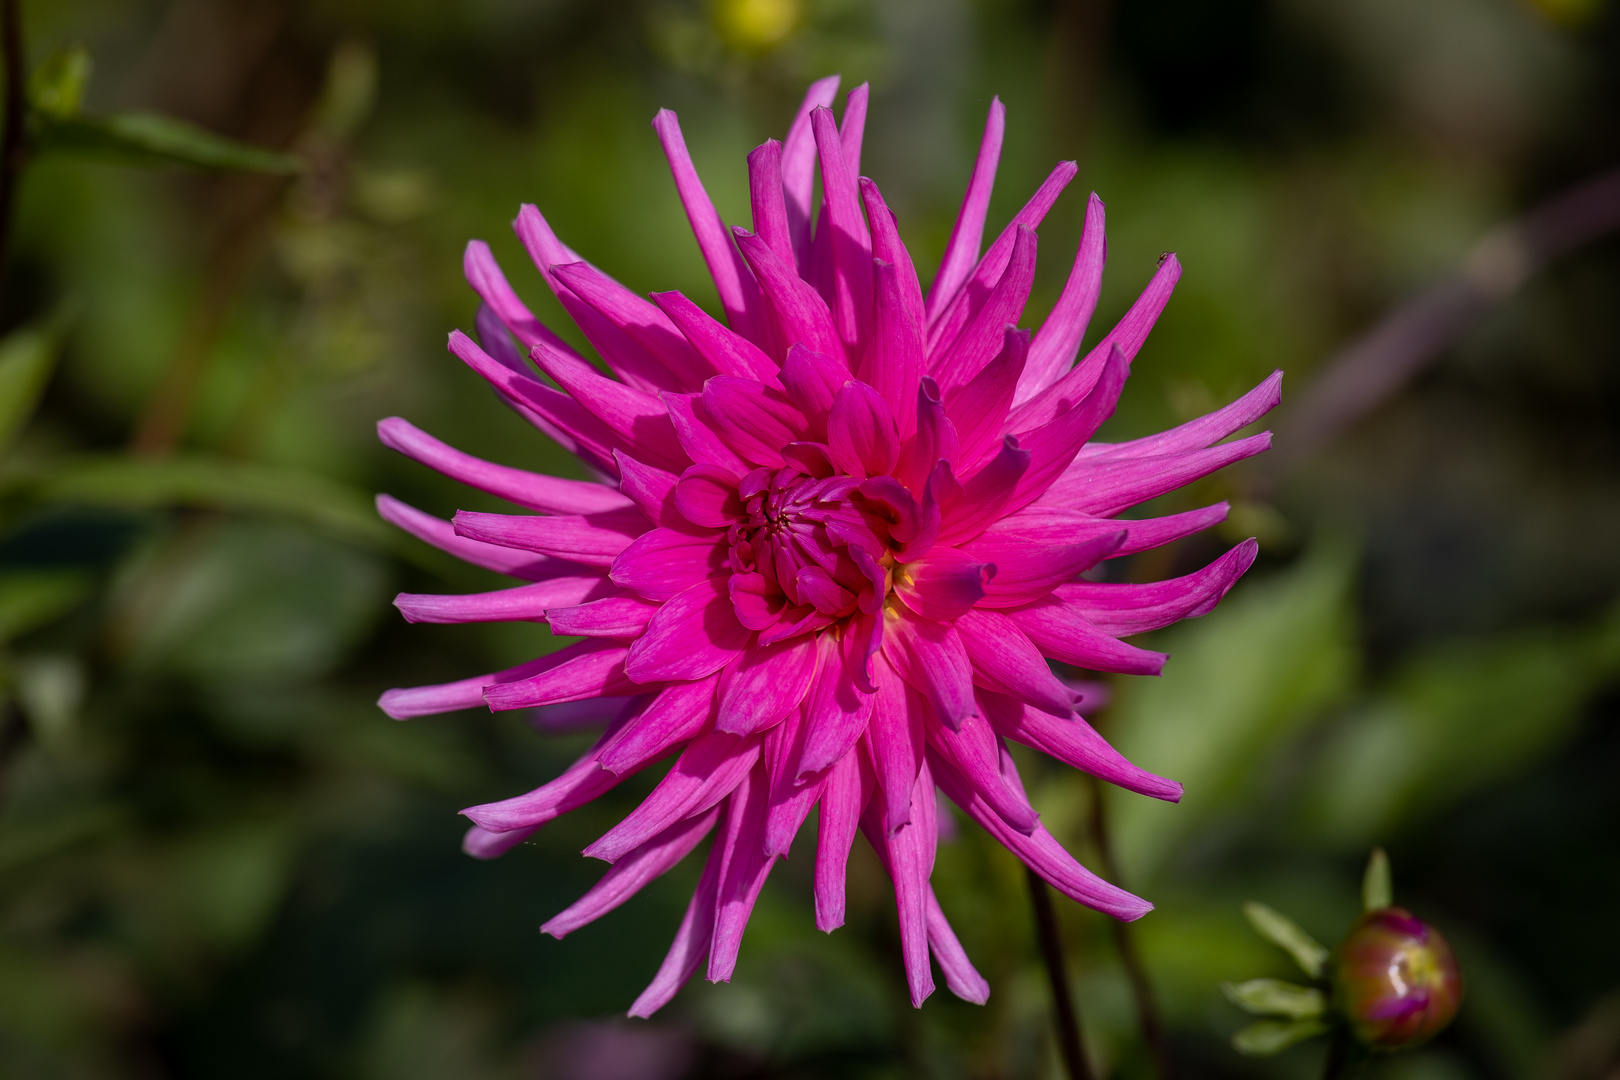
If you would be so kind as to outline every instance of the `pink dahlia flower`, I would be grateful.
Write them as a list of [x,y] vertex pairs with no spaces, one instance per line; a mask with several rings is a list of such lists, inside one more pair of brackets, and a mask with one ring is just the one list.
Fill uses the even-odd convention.
[[546,620],[555,633],[583,640],[513,669],[383,694],[380,706],[396,719],[485,705],[498,711],[597,700],[607,727],[592,749],[560,776],[525,795],[468,809],[467,852],[488,859],[670,754],[675,763],[636,809],[584,851],[612,865],[596,886],[542,928],[558,938],[612,910],[715,834],[695,893],[665,961],[631,1015],[656,1011],[705,963],[711,981],[731,977],[748,916],[769,872],[819,805],[814,884],[817,925],[828,932],[843,923],[846,861],[859,828],[892,876],[910,995],[918,1004],[933,991],[930,952],[956,995],[982,1003],[989,988],[966,957],[929,884],[938,830],[936,788],[1064,895],[1124,920],[1152,906],[1084,869],[1040,824],[1004,740],[1015,740],[1135,792],[1176,801],[1181,787],[1125,761],[1075,711],[1082,695],[1052,672],[1048,659],[1096,672],[1157,673],[1166,658],[1118,640],[1209,611],[1256,555],[1251,540],[1189,577],[1151,584],[1106,584],[1081,577],[1101,562],[1158,546],[1220,522],[1224,504],[1156,519],[1116,519],[1115,514],[1266,448],[1267,434],[1220,443],[1277,404],[1279,374],[1224,409],[1159,435],[1115,445],[1088,441],[1112,412],[1134,358],[1180,273],[1169,255],[1130,312],[1076,365],[1075,358],[1098,296],[1104,257],[1103,204],[1092,195],[1072,274],[1040,333],[1016,329],[1032,285],[1038,224],[1077,169],[1063,162],[981,256],[981,239],[1004,128],[1003,106],[993,102],[976,166],[939,270],[926,295],[877,186],[858,172],[868,88],[849,93],[841,126],[830,111],[836,76],[812,86],[783,143],[768,141],[748,156],[754,230],[727,229],[704,191],[671,111],[653,121],[725,313],[723,324],[677,291],[637,296],[563,245],[536,207],[522,207],[515,228],[547,284],[615,377],[608,377],[530,314],[481,241],[466,248],[466,276],[483,301],[475,340],[454,332],[449,350],[489,381],[514,410],[581,459],[599,481],[550,478],[468,457],[395,417],[380,423],[382,441],[413,459],[536,513],[458,513],[450,523],[380,496],[385,518],[466,561],[528,581],[514,588],[468,596],[401,595],[395,603],[410,621]]

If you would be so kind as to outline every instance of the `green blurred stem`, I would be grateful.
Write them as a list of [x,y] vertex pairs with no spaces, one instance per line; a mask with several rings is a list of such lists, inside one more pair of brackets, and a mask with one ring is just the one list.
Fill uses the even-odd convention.
[[0,0],[0,48],[5,68],[5,92],[3,128],[0,132],[0,293],[4,287],[4,269],[6,265],[17,184],[26,156],[26,126],[23,34],[19,0]]
[[1346,1029],[1341,1025],[1333,1033],[1324,1065],[1322,1080],[1340,1080],[1347,1073],[1351,1047],[1351,1039]]
[[1055,1029],[1060,1054],[1070,1080],[1093,1080],[1084,1052],[1078,1015],[1071,993],[1057,918],[1048,885],[1035,871],[1026,867],[1028,881],[1037,932],[1052,991]]
[[[1157,1080],[1171,1080],[1174,1074],[1169,1044],[1157,1005],[1150,978],[1135,941],[1132,924],[1111,918],[1109,922],[1117,952],[1131,987],[1141,1038],[1150,1056]],[[1107,880],[1123,888],[1109,833],[1104,785],[1096,776],[1088,776],[1091,798],[1090,828],[1092,841]]]

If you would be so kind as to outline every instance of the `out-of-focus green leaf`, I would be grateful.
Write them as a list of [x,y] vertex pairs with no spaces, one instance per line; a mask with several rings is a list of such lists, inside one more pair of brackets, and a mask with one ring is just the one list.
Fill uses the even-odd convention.
[[298,157],[236,142],[174,118],[147,112],[125,112],[97,118],[81,115],[58,116],[44,113],[36,114],[35,148],[41,151],[104,155],[142,164],[175,164],[206,168],[239,170],[288,175],[302,171],[303,163]]
[[1292,1019],[1307,1019],[1319,1017],[1326,1011],[1326,1000],[1321,991],[1269,978],[1260,978],[1238,983],[1222,983],[1221,988],[1224,995],[1237,1006],[1252,1014],[1286,1017]]
[[1349,545],[1323,543],[1288,570],[1265,581],[1241,584],[1213,614],[1153,639],[1153,646],[1171,653],[1163,678],[1132,680],[1121,685],[1120,702],[1110,717],[1109,737],[1131,761],[1185,784],[1185,798],[1176,806],[1114,791],[1116,841],[1128,880],[1145,886],[1181,842],[1218,813],[1252,805],[1249,795],[1264,779],[1271,752],[1348,691],[1356,662],[1350,589],[1354,559]]
[[58,818],[26,826],[12,825],[0,831],[0,875],[8,875],[38,860],[50,857],[111,830],[122,821],[122,813],[113,807],[102,805],[79,806]]
[[55,366],[60,347],[60,331],[53,326],[31,326],[14,331],[0,342],[0,454],[8,449],[33,413]]
[[1386,852],[1380,847],[1373,850],[1364,874],[1362,888],[1363,910],[1370,911],[1388,907],[1393,903],[1393,889],[1390,863]]
[[1438,648],[1411,660],[1382,693],[1348,719],[1323,746],[1304,789],[1308,792],[1306,819],[1322,837],[1347,846],[1362,844],[1537,760],[1572,731],[1593,691],[1620,673],[1620,607],[1591,625],[1564,629],[1540,629]]
[[369,547],[385,547],[393,541],[392,533],[376,515],[372,499],[334,480],[293,470],[199,456],[157,460],[110,456],[73,459],[36,474],[14,479],[11,483],[40,499],[130,509],[145,509],[181,506],[274,516],[295,521],[332,537]]
[[0,642],[4,642],[51,622],[82,601],[90,592],[91,582],[84,574],[76,571],[39,571],[0,576]]
[[81,45],[57,52],[40,65],[30,76],[29,101],[36,110],[54,119],[71,117],[78,113],[84,93],[93,70],[93,61],[87,49]]
[[1328,1030],[1327,1025],[1318,1020],[1295,1020],[1291,1021],[1261,1020],[1242,1028],[1232,1036],[1232,1045],[1239,1052],[1248,1056],[1262,1057],[1274,1055],[1302,1041],[1324,1033]]
[[1242,907],[1246,918],[1259,934],[1288,952],[1307,975],[1314,979],[1321,978],[1330,952],[1292,920],[1264,904],[1251,900]]

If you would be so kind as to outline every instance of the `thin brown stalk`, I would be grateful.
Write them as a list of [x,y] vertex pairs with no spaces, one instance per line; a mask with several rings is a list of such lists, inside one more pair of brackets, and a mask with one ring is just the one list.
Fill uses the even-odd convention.
[[5,286],[3,281],[9,248],[17,186],[27,154],[25,79],[25,52],[19,0],[0,0],[0,48],[5,68],[3,129],[0,129],[0,291]]
[[1079,1018],[1069,984],[1058,922],[1048,885],[1035,871],[1026,867],[1028,882],[1038,938],[1052,991],[1054,1026],[1059,1052],[1070,1080],[1093,1080],[1084,1051]]

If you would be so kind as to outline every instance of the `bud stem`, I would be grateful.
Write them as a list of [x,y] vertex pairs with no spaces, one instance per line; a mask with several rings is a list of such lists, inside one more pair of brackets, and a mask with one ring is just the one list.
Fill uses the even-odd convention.
[[1033,869],[1026,868],[1037,933],[1053,995],[1054,1027],[1060,1053],[1070,1080],[1093,1080],[1084,1052],[1078,1015],[1070,990],[1057,918],[1047,883]]

